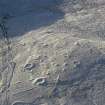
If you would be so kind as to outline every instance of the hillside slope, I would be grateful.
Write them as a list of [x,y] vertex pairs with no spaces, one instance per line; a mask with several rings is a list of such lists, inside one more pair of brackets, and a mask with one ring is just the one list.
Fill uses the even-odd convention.
[[1,0],[0,3],[0,105],[105,105],[105,1],[103,0],[16,0]]

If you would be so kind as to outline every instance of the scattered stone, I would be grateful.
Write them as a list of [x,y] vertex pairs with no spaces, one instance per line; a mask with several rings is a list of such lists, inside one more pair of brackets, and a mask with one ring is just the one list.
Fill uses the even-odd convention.
[[69,57],[68,53],[65,53],[64,56],[66,58],[68,58]]
[[68,65],[69,64],[65,62],[63,65],[63,67],[67,67]]
[[48,105],[48,103],[42,103],[44,104],[40,104],[43,105]]
[[67,70],[68,69],[64,68],[62,70],[63,72]]
[[20,102],[16,102],[11,105],[35,105],[31,103]]
[[36,85],[34,84],[38,85],[42,85],[46,84],[46,78],[44,77],[39,77],[41,78],[37,78],[33,80],[32,84],[33,84]]
[[44,48],[47,48],[49,45],[45,43],[43,45]]
[[79,67],[80,65],[80,61],[74,61],[74,67]]
[[56,67],[59,67],[61,65],[59,64],[55,64]]
[[75,42],[74,45],[79,46],[80,46],[80,43],[79,42]]
[[48,31],[45,33],[49,34],[54,33],[52,31]]
[[35,64],[33,63],[29,63],[31,64],[27,64],[24,66],[24,70],[32,71],[31,70],[35,67]]

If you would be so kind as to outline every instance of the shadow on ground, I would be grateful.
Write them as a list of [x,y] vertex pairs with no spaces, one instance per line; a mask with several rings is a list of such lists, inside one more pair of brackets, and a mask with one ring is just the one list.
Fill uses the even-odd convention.
[[[11,37],[17,37],[25,34],[26,33],[31,32],[29,31],[35,30],[39,28],[48,26],[52,24],[58,20],[63,18],[64,14],[64,13],[60,11],[57,7],[61,4],[63,0],[59,1],[59,2],[55,0],[45,0],[45,2],[42,1],[44,0],[34,1],[34,2],[31,0],[33,3],[33,5],[31,2],[31,5],[27,5],[29,1],[25,2],[21,2],[17,3],[17,4],[13,2],[14,4],[14,5],[11,5],[13,8],[9,6],[11,4],[7,2],[5,3],[8,8],[6,9],[4,14],[8,14],[11,13],[11,14],[15,16],[13,16],[8,19],[6,27],[7,27],[8,36]],[[15,6],[16,4],[16,8],[17,9],[13,11],[14,8]],[[18,11],[16,16],[16,10],[17,10]],[[9,11],[9,13],[8,13],[8,9]],[[25,4],[26,2],[26,6]],[[10,7],[10,9],[10,11],[9,8]],[[3,9],[3,6],[2,7]]]
[[39,28],[43,27],[43,28],[52,24],[58,20],[63,18],[64,14],[59,12],[55,13],[50,11],[43,11],[45,12],[35,13],[30,13],[27,15],[22,16],[10,19],[7,24],[8,29],[8,33],[9,37],[12,37],[24,35],[24,34],[29,32],[33,30],[35,30]]

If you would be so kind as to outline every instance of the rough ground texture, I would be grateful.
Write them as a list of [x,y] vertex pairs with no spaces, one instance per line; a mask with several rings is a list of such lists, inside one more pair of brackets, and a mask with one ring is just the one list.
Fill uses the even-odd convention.
[[105,105],[105,40],[105,0],[0,0],[0,105]]

